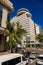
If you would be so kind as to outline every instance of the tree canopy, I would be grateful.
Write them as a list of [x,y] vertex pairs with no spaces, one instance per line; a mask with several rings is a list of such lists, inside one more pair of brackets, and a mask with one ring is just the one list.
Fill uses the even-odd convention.
[[39,34],[37,35],[36,36],[36,40],[37,40],[42,43],[43,41],[43,34]]
[[[9,22],[7,22],[7,28],[5,30],[8,34],[9,40],[8,41],[8,45],[10,48],[11,49],[13,48],[11,47],[18,44],[16,43],[21,44],[22,43],[21,40],[22,39],[25,34],[26,36],[27,31],[26,33],[26,29],[25,31],[19,23],[18,21],[16,24],[16,25],[13,23],[12,24]],[[16,28],[14,27],[16,26]]]

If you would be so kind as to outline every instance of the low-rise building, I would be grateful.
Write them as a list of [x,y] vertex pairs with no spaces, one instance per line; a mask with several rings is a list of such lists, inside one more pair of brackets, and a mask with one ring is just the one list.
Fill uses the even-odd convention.
[[36,35],[40,34],[40,26],[35,23],[35,33]]
[[6,38],[7,35],[5,31],[4,30],[6,27],[7,17],[8,13],[13,11],[13,4],[8,0],[0,0],[0,13],[1,11],[0,16],[0,23],[1,23],[0,27],[1,25],[0,30],[0,51],[4,51],[5,50]]

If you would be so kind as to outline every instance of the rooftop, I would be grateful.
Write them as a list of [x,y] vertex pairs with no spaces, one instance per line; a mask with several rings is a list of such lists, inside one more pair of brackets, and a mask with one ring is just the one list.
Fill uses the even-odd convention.
[[29,10],[25,8],[22,8],[20,9],[16,12],[24,11],[29,12]]
[[9,10],[8,11],[12,12],[13,10],[13,4],[8,0],[0,0],[0,5],[5,8]]
[[26,13],[28,14],[26,15],[31,17],[31,15],[28,9],[24,8],[22,8],[17,11],[17,16],[19,16],[25,13]]

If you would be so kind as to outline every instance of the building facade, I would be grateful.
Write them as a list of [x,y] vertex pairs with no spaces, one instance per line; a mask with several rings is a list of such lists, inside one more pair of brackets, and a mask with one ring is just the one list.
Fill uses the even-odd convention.
[[13,11],[13,4],[8,0],[0,0],[0,6],[1,8],[0,9],[2,9],[2,16],[1,27],[2,27],[6,28],[6,24],[7,18],[8,13]]
[[8,13],[13,11],[13,4],[8,0],[0,0],[0,51],[4,51],[5,50],[6,42],[6,37],[7,35],[5,31],[4,32],[4,28],[6,28],[7,17]]
[[10,22],[13,23],[20,21],[19,22],[21,26],[22,24],[22,28],[26,30],[27,31],[27,35],[24,40],[25,44],[32,45],[35,43],[35,34],[34,21],[32,19],[32,15],[31,14],[27,9],[23,8],[17,11],[17,15],[13,18],[12,18]]
[[35,33],[36,35],[40,34],[40,26],[35,23]]
[[41,30],[41,34],[43,34],[43,30]]

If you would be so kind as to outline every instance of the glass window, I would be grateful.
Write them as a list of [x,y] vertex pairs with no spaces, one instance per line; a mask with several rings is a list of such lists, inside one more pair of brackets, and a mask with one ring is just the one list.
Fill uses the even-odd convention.
[[43,60],[43,57],[39,57],[37,58]]
[[8,60],[10,61],[3,62],[2,65],[13,65],[13,60]]
[[19,58],[15,58],[14,61],[13,59],[14,65],[19,63],[20,61],[21,63],[21,57],[17,57]]
[[29,17],[29,14],[26,14],[27,17]]
[[30,41],[26,41],[26,43],[30,43]]
[[39,65],[43,65],[41,64],[36,64]]
[[34,43],[34,41],[31,41],[31,43]]
[[13,59],[2,63],[2,65],[13,65],[17,64],[21,62],[21,57],[20,57]]
[[26,58],[24,57],[21,58],[23,59],[21,60],[26,61]]

